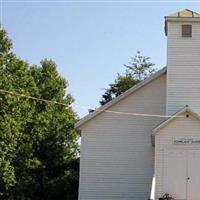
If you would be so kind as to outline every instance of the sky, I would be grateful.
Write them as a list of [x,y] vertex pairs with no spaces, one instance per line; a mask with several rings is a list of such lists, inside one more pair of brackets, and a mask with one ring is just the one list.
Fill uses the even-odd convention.
[[163,68],[166,64],[166,37],[164,33],[164,16],[186,8],[200,12],[200,1],[115,1],[58,1],[49,1],[28,0],[24,1],[12,0],[0,0],[0,14],[1,18],[0,22],[6,30],[13,43],[13,50],[18,56],[32,64],[39,64],[42,59],[46,58],[53,59],[57,64],[59,73],[68,80],[69,84],[68,92],[75,98],[74,108],[80,117],[88,113],[88,108],[95,108],[99,106],[99,101],[109,83],[113,82],[118,73],[124,73],[125,69],[124,64],[128,64],[130,57],[134,57],[138,49],[142,54],[151,58],[151,62],[155,63],[157,69]]

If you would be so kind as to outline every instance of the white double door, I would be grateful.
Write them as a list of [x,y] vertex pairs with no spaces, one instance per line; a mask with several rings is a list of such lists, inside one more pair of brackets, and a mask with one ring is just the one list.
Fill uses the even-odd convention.
[[200,200],[200,150],[192,150],[174,149],[170,149],[172,150],[167,150],[165,151],[164,160],[163,181],[164,179],[163,187],[163,191],[172,195],[175,199],[182,200]]

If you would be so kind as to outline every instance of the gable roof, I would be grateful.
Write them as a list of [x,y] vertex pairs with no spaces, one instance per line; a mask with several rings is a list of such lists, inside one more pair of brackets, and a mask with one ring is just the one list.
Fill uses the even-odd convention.
[[167,16],[167,18],[171,17],[175,18],[173,17],[178,18],[182,17],[185,18],[183,17],[190,18],[197,18],[195,17],[199,18],[200,16],[200,14],[191,10],[187,9],[186,9],[179,11],[171,14]]
[[159,131],[165,127],[170,123],[176,119],[177,117],[181,117],[181,114],[184,118],[186,116],[183,116],[184,113],[188,113],[190,114],[199,120],[200,120],[200,116],[196,113],[190,108],[186,105],[185,107],[173,115],[169,118],[167,119],[155,128],[152,131],[153,136],[156,136],[154,135],[158,134]]
[[110,107],[117,103],[123,99],[136,91],[140,88],[146,85],[157,78],[167,72],[167,67],[164,67],[164,68],[160,70],[144,80],[132,87],[120,95],[104,105],[96,109],[94,112],[90,113],[84,117],[79,121],[75,124],[75,128],[78,128],[104,111]]

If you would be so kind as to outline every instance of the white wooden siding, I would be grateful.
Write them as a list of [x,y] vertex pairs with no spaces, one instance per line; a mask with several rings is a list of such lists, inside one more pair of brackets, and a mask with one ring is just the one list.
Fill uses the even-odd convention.
[[[185,105],[189,105],[196,112],[200,113],[200,22],[168,22],[168,27],[167,50],[167,110],[167,114],[173,114],[184,107]],[[182,24],[192,24],[192,37],[190,38],[182,37],[181,28]]]
[[[80,175],[79,198],[81,200],[120,200],[124,199],[129,200],[144,200],[149,198],[154,168],[154,149],[151,143],[151,130],[164,119],[153,117],[130,116],[124,115],[118,115],[104,112],[89,121],[81,127],[82,131],[81,151],[80,170]],[[124,112],[133,112],[153,114],[165,114],[166,84],[166,75],[164,74],[136,91],[121,101],[109,108],[109,110]]]
[[156,183],[156,199],[160,197],[165,193],[166,193],[165,189],[163,185],[163,177],[164,167],[166,167],[164,164],[164,153],[165,149],[171,149],[175,148],[182,149],[200,149],[200,145],[173,145],[173,138],[175,137],[182,138],[199,138],[200,136],[200,126],[199,119],[197,119],[191,115],[188,119],[187,117],[181,118],[177,118],[165,127],[159,131],[155,138],[155,163]]

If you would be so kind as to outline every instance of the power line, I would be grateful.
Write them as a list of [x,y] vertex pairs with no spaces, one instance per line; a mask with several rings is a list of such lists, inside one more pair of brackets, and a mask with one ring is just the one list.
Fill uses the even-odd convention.
[[169,118],[185,117],[182,115],[178,115],[180,116],[176,115],[163,115],[151,114],[137,113],[120,112],[116,111],[107,110],[104,112],[110,113],[122,115],[126,115],[139,116],[154,117]]
[[[124,115],[139,116],[152,117],[169,118],[174,118],[185,117],[182,115],[162,115],[154,114],[138,113],[121,112],[109,110],[105,110],[104,112],[120,115]],[[0,89],[0,92],[3,93],[9,94],[15,96],[23,97],[34,100],[39,101],[41,101],[47,103],[53,103],[58,105],[62,105],[68,107],[70,106],[67,104],[55,101],[43,99],[35,97],[28,95],[23,94],[12,91],[4,90],[5,89]],[[84,108],[84,109],[88,109],[88,108],[84,106],[85,107],[81,106],[75,105],[75,107]]]
[[18,93],[13,91],[9,91],[1,89],[0,90],[1,93],[5,93],[15,96],[23,97],[34,100],[41,101],[48,103],[53,103],[59,105],[61,105],[69,107],[69,105],[67,104],[55,101],[43,99],[27,95]]

